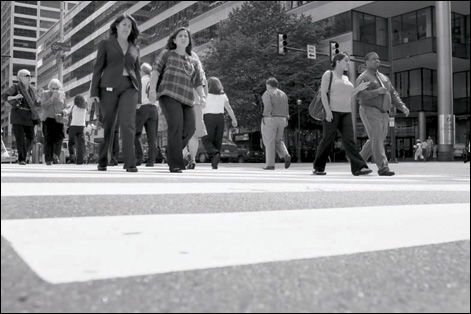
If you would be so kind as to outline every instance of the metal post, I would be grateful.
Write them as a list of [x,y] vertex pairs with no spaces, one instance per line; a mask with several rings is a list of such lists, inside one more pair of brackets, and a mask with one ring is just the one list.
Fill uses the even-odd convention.
[[[395,126],[395,115],[391,109],[390,112],[390,133],[391,151],[390,162],[393,163],[397,163],[396,153],[396,149]],[[390,63],[390,79],[392,83],[394,81],[393,60],[393,48],[392,43],[393,45],[391,33],[392,27],[392,20],[390,16],[388,19],[388,51]],[[395,109],[394,112],[396,112]]]
[[[64,1],[60,1],[60,40],[61,46],[64,42],[64,23],[63,19],[64,11]],[[59,50],[59,51],[58,78],[61,83],[63,82],[63,49]]]
[[298,122],[297,141],[297,154],[298,158],[296,162],[301,163],[301,138],[300,117],[302,100],[298,99],[297,101],[298,109]]
[[438,62],[437,67],[438,89],[438,161],[453,161],[454,137],[455,138],[453,108],[453,91],[452,84],[453,77],[451,33],[451,1],[435,1],[436,10],[437,32],[437,52]]

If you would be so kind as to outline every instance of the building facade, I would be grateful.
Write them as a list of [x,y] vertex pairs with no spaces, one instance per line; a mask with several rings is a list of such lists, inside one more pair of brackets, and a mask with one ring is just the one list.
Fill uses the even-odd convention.
[[[382,61],[382,72],[389,75],[402,99],[411,110],[411,115],[407,118],[400,115],[396,116],[396,146],[403,146],[411,156],[413,144],[417,138],[424,139],[430,135],[438,144],[441,130],[440,108],[448,106],[453,110],[453,143],[465,143],[465,137],[469,136],[470,84],[469,3],[460,1],[401,1],[397,2],[375,1],[280,1],[288,13],[310,15],[315,21],[323,26],[325,39],[317,51],[328,52],[330,40],[338,42],[342,51],[350,51],[354,60],[350,73],[351,79],[355,79],[361,69],[362,60],[368,51],[377,51]],[[44,88],[52,78],[57,78],[62,63],[62,78],[69,104],[76,95],[82,95],[88,100],[91,79],[99,42],[109,35],[109,26],[117,15],[124,12],[132,15],[138,23],[141,33],[139,44],[141,48],[141,62],[152,63],[156,55],[165,45],[168,37],[175,28],[185,26],[192,30],[195,50],[201,53],[217,38],[220,22],[227,18],[232,10],[241,5],[243,1],[82,1],[64,15],[63,26],[63,45],[70,47],[68,51],[52,50],[53,43],[60,42],[60,23],[56,23],[37,40],[36,73],[38,78],[37,85]],[[439,97],[448,93],[439,83],[444,76],[439,73],[440,46],[437,42],[438,35],[443,28],[437,19],[444,12],[450,14],[450,21],[444,25],[450,28],[451,74],[446,79],[452,83],[448,104],[439,104]],[[357,123],[357,136],[359,145],[367,139],[361,122]],[[442,3],[450,3],[450,9],[436,9]],[[13,69],[9,69],[13,75],[17,73]],[[2,79],[4,63],[2,59]]]
[[[1,6],[1,53],[2,57],[1,64],[1,94],[14,83],[18,82],[16,77],[17,73],[20,69],[26,69],[30,71],[33,76],[32,81],[33,86],[37,83],[36,64],[37,40],[43,35],[60,19],[60,1],[2,1]],[[4,132],[4,138],[7,144],[11,144],[11,128],[9,124],[9,108],[2,104],[1,115],[1,127]],[[69,10],[73,8],[78,1],[65,1],[65,10]]]
[[[404,148],[408,156],[412,156],[414,142],[418,139],[424,140],[430,135],[435,143],[440,143],[444,131],[449,128],[453,130],[452,141],[454,146],[461,147],[469,141],[470,120],[470,2],[454,1],[284,1],[285,8],[294,14],[304,14],[312,16],[313,20],[321,23],[325,31],[324,51],[328,50],[330,41],[339,42],[340,51],[349,51],[353,58],[350,74],[353,81],[361,70],[365,54],[371,51],[377,52],[384,65],[380,70],[389,76],[401,97],[412,113],[406,118],[400,114],[395,117],[395,146]],[[450,73],[439,73],[440,55],[440,48],[450,48]],[[361,122],[357,119],[357,137],[359,146],[367,140],[367,135]],[[451,115],[446,115],[450,121],[448,125],[441,123],[440,110],[449,107]],[[441,36],[445,47],[439,47],[438,42],[440,30],[451,35]],[[447,17],[447,23],[439,24],[439,16]],[[450,84],[450,89],[439,84],[440,79]],[[439,104],[439,97],[449,95],[443,102]],[[450,5],[445,10],[441,7],[445,4]]]

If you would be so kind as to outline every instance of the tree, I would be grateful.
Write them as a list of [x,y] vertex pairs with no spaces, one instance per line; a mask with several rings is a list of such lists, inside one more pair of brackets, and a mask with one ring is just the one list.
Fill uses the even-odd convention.
[[[302,124],[303,128],[312,128],[315,123],[307,114],[307,108],[316,90],[316,86],[320,86],[320,79],[324,70],[328,68],[328,57],[318,56],[317,60],[307,59],[306,52],[290,51],[285,55],[277,55],[277,33],[285,33],[288,37],[288,46],[306,50],[306,44],[316,45],[322,38],[321,34],[322,29],[312,21],[311,17],[300,15],[288,14],[278,2],[265,1],[261,2],[250,1],[244,3],[230,13],[228,19],[220,23],[220,36],[203,59],[207,77],[215,76],[220,79],[241,126],[255,129],[259,128],[263,105],[261,101],[261,96],[265,90],[265,82],[270,77],[276,77],[280,84],[279,88],[288,95],[290,104],[290,114],[293,118],[297,117],[297,109],[296,100],[301,99],[303,103]],[[297,119],[290,119],[290,127],[297,127]]]

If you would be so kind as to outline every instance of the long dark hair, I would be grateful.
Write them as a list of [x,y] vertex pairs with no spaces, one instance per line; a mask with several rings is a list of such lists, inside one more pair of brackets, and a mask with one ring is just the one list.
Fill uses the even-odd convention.
[[[331,66],[334,70],[337,65],[337,61],[340,61],[344,59],[345,58],[350,58],[350,57],[349,53],[345,52],[341,52],[341,53],[336,54],[332,60]],[[348,73],[348,71],[344,71],[344,73],[342,74],[347,75]]]
[[222,84],[218,78],[214,77],[210,77],[208,80],[208,93],[218,95],[224,94],[224,92]]
[[134,44],[135,45],[137,45],[137,40],[140,33],[139,29],[138,28],[137,23],[134,18],[130,15],[124,13],[120,15],[115,19],[115,20],[110,26],[110,35],[117,37],[117,27],[121,21],[125,19],[129,19],[130,20],[132,25],[132,29],[130,34],[128,37],[128,41]]
[[188,29],[184,27],[180,27],[172,33],[172,34],[168,39],[167,46],[166,44],[166,49],[171,50],[175,50],[177,47],[174,41],[180,31],[184,30],[187,32],[189,39],[189,43],[185,50],[186,50],[187,54],[191,56],[192,54],[192,38],[191,33]]

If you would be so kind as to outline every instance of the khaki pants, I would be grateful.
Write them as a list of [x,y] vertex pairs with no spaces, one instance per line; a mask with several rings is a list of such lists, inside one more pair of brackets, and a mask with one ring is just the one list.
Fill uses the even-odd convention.
[[281,159],[285,157],[290,154],[289,153],[283,141],[283,134],[285,127],[286,122],[286,118],[280,117],[266,117],[262,119],[261,129],[263,141],[266,149],[266,166],[275,166],[275,163],[276,151]]
[[388,162],[385,152],[384,145],[384,141],[387,137],[389,125],[389,114],[380,112],[377,108],[365,106],[360,106],[359,110],[361,119],[364,125],[369,138],[367,142],[364,145],[360,153],[360,154],[366,162],[372,156],[378,168],[378,173],[383,173],[389,171]]

